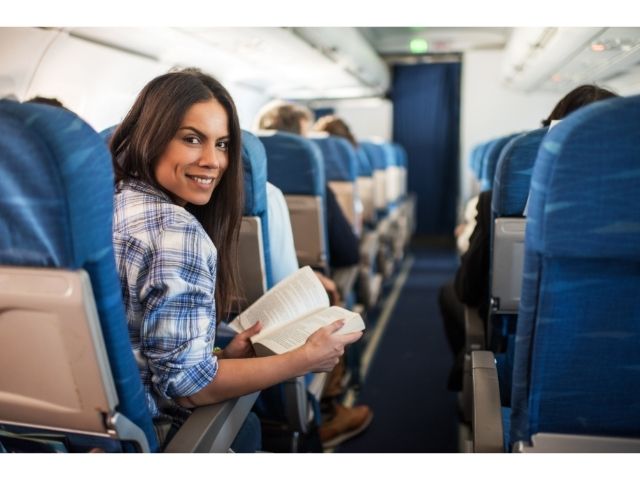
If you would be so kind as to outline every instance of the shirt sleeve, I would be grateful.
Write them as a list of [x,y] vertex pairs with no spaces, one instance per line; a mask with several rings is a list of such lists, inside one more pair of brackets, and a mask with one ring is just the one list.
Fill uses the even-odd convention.
[[146,263],[148,269],[141,269],[139,281],[140,289],[140,300],[144,310],[141,332],[141,354],[147,359],[155,390],[164,398],[175,398],[192,395],[210,383],[217,373],[217,359],[212,353],[215,336],[215,319],[216,315],[214,295],[215,287],[216,251],[208,251],[206,240],[195,226],[187,225],[163,231],[154,241]]

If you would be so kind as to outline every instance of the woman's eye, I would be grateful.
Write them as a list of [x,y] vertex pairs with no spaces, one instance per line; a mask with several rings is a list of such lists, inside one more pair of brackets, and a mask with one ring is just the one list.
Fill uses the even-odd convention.
[[227,140],[223,140],[225,141],[221,141],[217,142],[217,148],[223,151],[227,151],[229,143]]
[[187,143],[195,145],[200,143],[200,139],[196,136],[185,136],[183,140]]

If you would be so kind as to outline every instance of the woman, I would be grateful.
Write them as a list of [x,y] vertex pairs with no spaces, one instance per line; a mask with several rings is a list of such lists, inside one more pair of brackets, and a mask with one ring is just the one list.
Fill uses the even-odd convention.
[[224,350],[213,353],[217,319],[231,311],[233,300],[238,297],[237,246],[243,201],[240,132],[236,109],[228,92],[214,79],[196,70],[167,73],[152,80],[140,93],[133,106],[112,137],[111,146],[116,177],[116,193],[114,203],[114,247],[126,308],[131,341],[141,374],[148,404],[155,423],[179,425],[194,407],[218,402],[259,390],[310,371],[328,371],[334,367],[346,344],[356,341],[362,334],[331,335],[343,325],[339,321],[314,333],[302,348],[280,355],[255,359],[249,338],[261,330],[260,322],[234,338]]

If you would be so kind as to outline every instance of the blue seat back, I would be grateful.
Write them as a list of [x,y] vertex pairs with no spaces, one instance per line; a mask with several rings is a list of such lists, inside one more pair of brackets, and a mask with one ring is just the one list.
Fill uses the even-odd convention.
[[325,171],[325,177],[327,181],[334,181],[355,182],[358,175],[358,158],[355,149],[346,139],[334,136],[329,136],[320,138],[312,138],[312,140],[320,149],[323,155]]
[[[324,158],[320,149],[314,142],[302,136],[286,132],[277,131],[265,133],[259,132],[258,136],[264,147],[268,158],[267,173],[267,180],[280,189],[284,195],[298,195],[319,197],[324,219],[324,245],[328,246],[328,240],[326,220],[326,180]],[[327,265],[330,261],[328,247],[324,253]]]
[[477,179],[480,179],[482,170],[482,162],[483,154],[485,143],[482,143],[475,146],[471,151],[469,158],[469,166],[471,170]]
[[244,180],[245,202],[243,216],[258,216],[261,220],[262,237],[267,281],[267,288],[271,288],[273,284],[269,238],[269,228],[266,187],[267,177],[267,157],[265,149],[261,141],[252,133],[242,130],[242,158],[244,173]]
[[548,129],[540,128],[514,137],[502,150],[496,168],[492,196],[492,209],[493,217],[499,217],[522,216],[529,193],[530,184],[533,167],[541,142]]
[[0,103],[0,182],[3,193],[0,202],[0,263],[4,265],[84,269],[90,278],[110,365],[119,399],[118,411],[145,431],[152,452],[158,449],[157,439],[146,404],[139,372],[132,353],[121,295],[120,282],[116,271],[112,243],[113,194],[114,188],[111,157],[101,137],[76,115],[64,109],[38,104],[21,104],[3,99]]
[[265,148],[268,158],[267,179],[281,190],[285,194],[321,196],[324,200],[326,180],[323,155],[318,146],[308,139],[298,135],[278,131],[272,134],[258,135]]
[[373,168],[370,160],[363,148],[359,147],[356,151],[358,163],[357,164],[357,175],[360,177],[371,177],[373,174]]
[[536,432],[548,432],[640,437],[640,376],[640,305],[638,298],[640,279],[640,123],[640,96],[609,99],[584,107],[570,115],[545,136],[537,157],[532,177],[525,245],[523,289],[516,335],[512,396],[511,441],[526,440]]
[[481,182],[481,190],[483,191],[492,189],[497,162],[503,149],[509,141],[519,134],[511,134],[496,139],[489,142],[485,149],[482,164],[482,171],[480,180]]
[[385,170],[387,165],[386,160],[386,155],[384,150],[382,146],[373,142],[368,141],[364,141],[360,144],[362,149],[368,157],[373,170]]

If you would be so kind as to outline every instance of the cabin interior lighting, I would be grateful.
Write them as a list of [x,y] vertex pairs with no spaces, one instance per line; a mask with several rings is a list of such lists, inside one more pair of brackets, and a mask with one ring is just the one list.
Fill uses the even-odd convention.
[[423,54],[427,52],[429,47],[428,43],[425,39],[419,38],[415,38],[410,41],[409,47],[412,54]]

